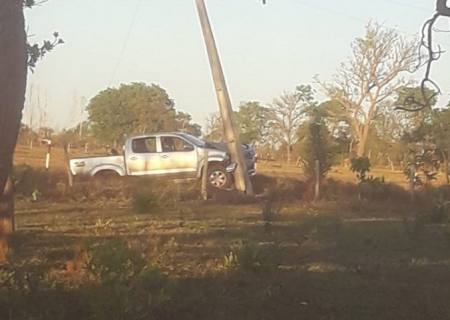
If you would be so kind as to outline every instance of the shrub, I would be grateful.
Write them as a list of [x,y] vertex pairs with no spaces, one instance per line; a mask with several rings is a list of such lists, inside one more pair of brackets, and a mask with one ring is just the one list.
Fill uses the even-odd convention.
[[360,183],[366,181],[368,177],[367,178],[367,173],[370,172],[371,166],[371,164],[369,158],[365,157],[360,157],[356,158],[351,159],[351,168],[350,168],[352,172],[356,173],[356,176]]
[[22,165],[14,168],[13,177],[15,184],[17,194],[24,197],[32,197],[33,193],[35,194],[42,193],[43,190],[48,190],[51,186],[51,178],[48,172],[41,170],[36,169],[26,165]]
[[319,160],[320,170],[320,175],[321,177],[325,176],[330,169],[333,163],[333,154],[336,148],[321,111],[317,107],[313,107],[309,112],[309,119],[299,129],[299,136],[302,137],[299,143],[300,152],[304,168],[305,175],[310,179],[314,178],[316,169],[316,160]]

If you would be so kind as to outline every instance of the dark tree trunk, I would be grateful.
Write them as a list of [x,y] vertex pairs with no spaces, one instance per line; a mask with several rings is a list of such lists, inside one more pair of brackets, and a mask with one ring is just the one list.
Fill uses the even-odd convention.
[[444,172],[446,184],[448,185],[450,184],[449,171],[449,153],[446,149],[444,152],[443,150],[444,166]]
[[0,118],[0,262],[6,258],[8,251],[8,235],[13,232],[14,220],[14,208],[13,185],[10,178],[13,162],[13,155],[16,144],[20,126],[25,97],[27,73],[27,59],[26,38],[23,9],[23,0],[0,0],[0,7]]

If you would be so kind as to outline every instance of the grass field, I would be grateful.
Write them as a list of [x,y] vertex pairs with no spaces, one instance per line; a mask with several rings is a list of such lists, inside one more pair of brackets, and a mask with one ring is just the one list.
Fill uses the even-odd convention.
[[[13,252],[11,263],[0,268],[0,319],[357,319],[450,319],[450,232],[445,203],[438,207],[428,196],[438,194],[436,190],[428,191],[413,204],[409,202],[409,194],[403,190],[403,173],[379,169],[372,172],[375,176],[384,176],[398,186],[359,201],[354,178],[345,168],[336,168],[329,174],[335,181],[326,183],[324,199],[316,203],[305,200],[309,187],[303,183],[298,168],[268,164],[260,164],[261,175],[255,178],[255,184],[260,191],[267,189],[278,190],[277,196],[268,200],[249,199],[235,194],[217,193],[211,201],[199,201],[195,195],[196,185],[181,184],[177,191],[165,192],[173,186],[168,182],[141,182],[133,189],[135,182],[111,181],[77,188],[62,197],[43,196],[33,203],[26,195],[21,195],[17,207],[17,231],[12,240]],[[136,192],[148,192],[152,207],[145,213],[139,213],[134,201]],[[19,151],[15,162],[39,166],[41,156],[30,157],[25,149]],[[62,156],[56,153],[54,168],[62,168]],[[446,188],[443,198],[445,202],[450,194]]]

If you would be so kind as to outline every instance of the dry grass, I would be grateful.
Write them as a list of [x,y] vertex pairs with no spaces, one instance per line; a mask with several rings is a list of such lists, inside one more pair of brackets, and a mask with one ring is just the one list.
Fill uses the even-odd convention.
[[[164,209],[147,215],[135,214],[128,208],[105,204],[102,209],[91,203],[71,204],[20,204],[17,216],[19,231],[14,238],[12,263],[15,269],[40,270],[55,283],[66,288],[79,300],[85,293],[78,287],[87,281],[85,263],[91,249],[114,240],[121,239],[139,251],[173,281],[175,288],[169,300],[158,306],[164,311],[153,318],[160,319],[283,319],[287,318],[330,319],[448,319],[450,315],[448,303],[450,274],[449,229],[447,225],[425,224],[418,228],[402,221],[406,211],[391,211],[387,217],[374,218],[381,208],[368,208],[374,215],[361,218],[359,208],[339,208],[329,202],[312,205],[297,201],[283,202],[283,209],[271,222],[271,229],[266,229],[259,204],[229,205],[210,203],[190,202],[181,207]],[[51,313],[55,306],[51,304],[40,310]],[[78,307],[89,316],[90,309],[82,304]],[[65,314],[65,319],[76,319],[77,314]],[[229,256],[236,256],[237,263],[230,262]],[[74,303],[69,298],[58,303]],[[0,304],[0,316],[6,315]]]
[[[17,213],[18,230],[13,239],[11,263],[0,268],[0,319],[225,319],[406,319],[449,319],[450,243],[450,227],[447,215],[435,214],[432,199],[437,199],[437,189],[425,190],[412,206],[402,183],[402,174],[376,168],[373,175],[382,175],[394,183],[360,201],[357,197],[358,190],[352,174],[341,168],[334,169],[324,187],[325,198],[316,204],[306,201],[308,186],[303,182],[297,168],[261,163],[259,169],[265,174],[255,177],[256,190],[268,193],[264,201],[271,201],[272,214],[267,214],[268,203],[230,193],[216,193],[210,202],[199,201],[195,182],[176,187],[168,181],[134,180],[114,180],[107,183],[83,182],[65,195],[56,196],[50,192],[35,203],[25,196],[18,200]],[[136,285],[131,280],[123,287],[104,285],[88,271],[93,255],[99,265],[108,263],[97,256],[99,249],[115,252],[110,243],[123,242],[142,258],[158,268],[167,279],[155,272],[150,279],[171,288],[164,292],[164,299],[153,299],[150,305],[127,290],[123,296],[121,290]],[[132,199],[136,189],[160,200],[157,209],[140,215],[134,211]],[[131,306],[139,311],[150,309],[146,317],[125,316],[121,312]],[[40,157],[31,158],[19,150],[15,163],[40,163]],[[133,257],[128,253],[117,250],[117,257]],[[143,293],[155,297],[154,285]],[[56,157],[54,170],[63,162]],[[33,274],[39,274],[39,281],[33,282]],[[448,190],[442,189],[443,198],[448,197]],[[11,279],[21,284],[10,287]],[[20,280],[24,274],[31,280]],[[36,286],[27,289],[30,281]]]
[[[291,177],[298,177],[302,179],[302,170],[293,164],[280,163],[276,162],[260,162],[258,165],[258,169],[261,173],[272,176]],[[403,172],[402,168],[397,168],[393,172],[390,168],[376,167],[370,171],[369,175],[376,177],[384,177],[386,181],[400,186],[406,189],[409,187],[408,182]],[[357,183],[356,175],[349,170],[351,169],[341,166],[334,166],[328,174],[327,177],[336,181],[340,181],[346,183]],[[443,174],[441,172],[437,177],[437,181],[432,182],[434,186],[439,186],[445,183]]]

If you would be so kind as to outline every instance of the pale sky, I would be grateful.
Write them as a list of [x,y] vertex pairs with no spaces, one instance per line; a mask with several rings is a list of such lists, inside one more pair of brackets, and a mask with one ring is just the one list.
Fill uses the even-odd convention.
[[[50,0],[44,4],[27,11],[26,16],[31,42],[49,38],[54,31],[58,31],[66,42],[38,64],[36,71],[29,76],[29,87],[33,86],[34,104],[39,91],[42,106],[47,95],[48,124],[59,129],[77,124],[81,116],[74,109],[74,97],[90,99],[103,89],[123,83],[138,82],[154,83],[162,86],[175,101],[177,109],[189,112],[199,124],[203,124],[206,117],[218,109],[205,49],[193,0]],[[284,90],[291,90],[300,84],[313,83],[313,77],[318,74],[322,80],[329,80],[340,64],[349,57],[351,40],[363,34],[365,25],[370,19],[397,29],[409,37],[418,34],[424,21],[433,14],[435,0],[339,0],[269,0],[266,6],[261,5],[261,0],[206,0],[219,48],[233,103],[236,107],[241,101],[253,100],[269,103]],[[442,102],[450,100],[450,51],[434,67],[433,76],[443,90]],[[450,49],[450,34],[439,34],[436,40],[445,49]],[[440,22],[440,27],[450,29],[450,20]],[[26,111],[24,121],[28,121],[29,111]]]

